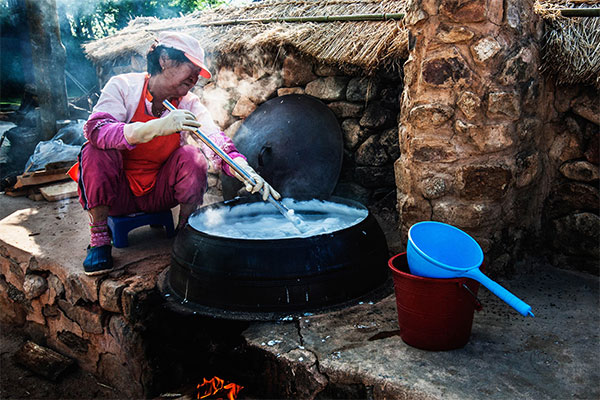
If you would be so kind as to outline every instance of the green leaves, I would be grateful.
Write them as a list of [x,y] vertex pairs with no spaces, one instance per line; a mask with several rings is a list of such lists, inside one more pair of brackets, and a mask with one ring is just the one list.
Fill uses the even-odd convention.
[[137,17],[154,17],[162,19],[178,17],[183,14],[187,14],[195,11],[217,6],[224,3],[224,0],[101,0],[91,1],[57,0],[60,17],[68,21],[72,35],[80,39],[91,40],[112,34],[126,26],[129,22]]

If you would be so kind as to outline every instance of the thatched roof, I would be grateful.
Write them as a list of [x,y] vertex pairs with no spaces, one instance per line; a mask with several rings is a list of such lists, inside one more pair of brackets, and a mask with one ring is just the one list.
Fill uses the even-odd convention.
[[600,8],[600,0],[537,0],[534,6],[534,10],[543,17],[548,25],[545,34],[545,41],[543,51],[543,70],[551,72],[556,76],[558,83],[572,84],[579,83],[594,85],[600,89],[600,17],[564,17],[560,10],[578,8]]
[[255,22],[239,24],[213,24],[217,21],[336,15],[379,14],[404,13],[407,0],[351,0],[301,1],[280,0],[276,1],[264,1],[236,7],[226,6],[195,13],[178,18],[163,20],[152,18],[136,18],[125,28],[114,35],[86,44],[85,50],[89,58],[97,65],[127,59],[136,54],[144,56],[159,32],[165,30],[176,30],[186,32],[199,40],[206,51],[218,59],[220,54],[242,54],[257,48],[275,49],[288,46],[303,54],[313,57],[322,62],[341,66],[346,65],[357,66],[369,73],[382,66],[395,64],[400,65],[407,56],[407,32],[400,20],[319,22]]

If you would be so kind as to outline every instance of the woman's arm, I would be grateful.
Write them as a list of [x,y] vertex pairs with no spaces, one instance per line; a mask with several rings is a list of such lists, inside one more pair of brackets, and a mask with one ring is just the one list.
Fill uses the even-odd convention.
[[129,150],[135,148],[135,145],[130,145],[125,139],[123,132],[123,130],[125,123],[119,121],[110,114],[103,112],[94,112],[89,118],[84,127],[84,134],[88,141],[97,148],[104,149]]
[[[210,138],[213,142],[233,159],[240,157],[246,159],[236,148],[233,142],[214,122],[208,110],[200,101],[198,97],[194,95],[190,96],[186,96],[191,98],[188,104],[185,97],[180,105],[181,108],[189,108],[193,112],[201,126],[200,131]],[[229,165],[226,163],[214,152],[206,145],[202,142],[201,147],[203,152],[215,169],[220,169],[227,175],[234,177],[233,171],[231,171]]]
[[101,149],[115,149],[119,150],[132,149],[136,146],[128,144],[123,133],[123,126],[132,118],[132,111],[137,105],[143,87],[144,75],[138,74],[127,74],[113,77],[106,84],[97,103],[94,107],[93,112],[84,126],[84,134],[91,144]]

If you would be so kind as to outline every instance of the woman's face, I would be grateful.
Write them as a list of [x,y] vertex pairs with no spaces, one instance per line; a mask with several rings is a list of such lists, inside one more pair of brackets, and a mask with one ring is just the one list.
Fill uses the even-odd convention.
[[161,58],[161,65],[163,69],[160,75],[163,81],[163,87],[169,92],[167,97],[180,97],[185,95],[194,87],[198,80],[201,69],[190,62],[178,63],[168,58],[163,59]]

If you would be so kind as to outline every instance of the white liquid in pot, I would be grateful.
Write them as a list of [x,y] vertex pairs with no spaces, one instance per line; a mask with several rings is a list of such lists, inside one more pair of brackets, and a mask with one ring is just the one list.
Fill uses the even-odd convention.
[[287,198],[281,202],[303,220],[306,232],[300,233],[295,226],[276,210],[273,205],[263,202],[237,205],[232,207],[225,206],[217,208],[211,208],[190,217],[189,222],[192,228],[210,235],[222,237],[244,239],[277,239],[306,237],[335,232],[357,224],[368,216],[368,210],[354,207],[343,204],[320,200],[298,201]]

